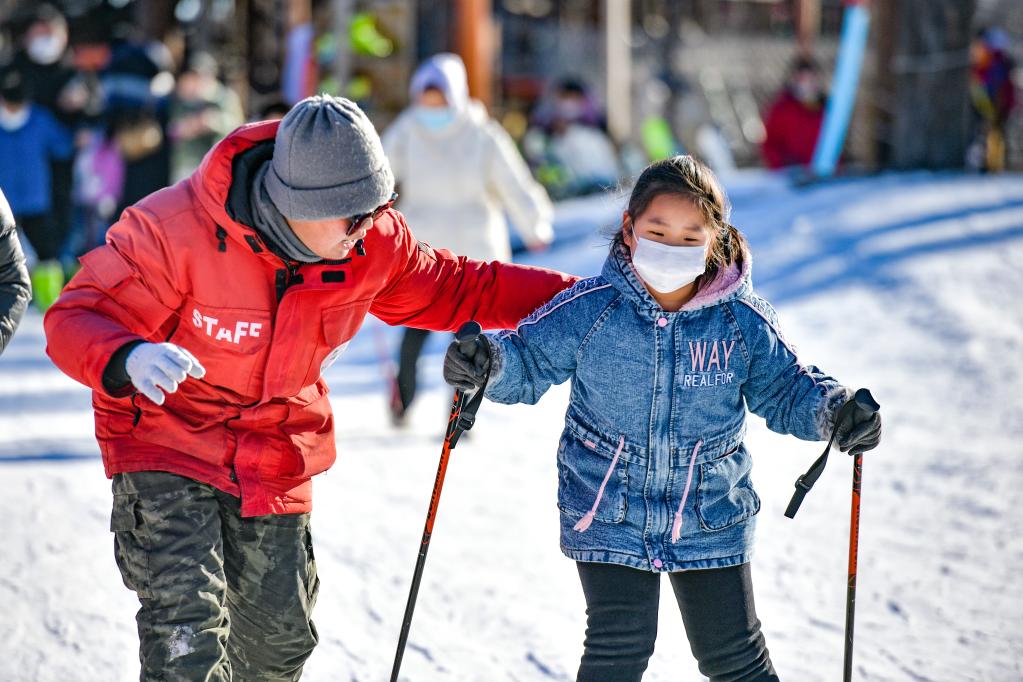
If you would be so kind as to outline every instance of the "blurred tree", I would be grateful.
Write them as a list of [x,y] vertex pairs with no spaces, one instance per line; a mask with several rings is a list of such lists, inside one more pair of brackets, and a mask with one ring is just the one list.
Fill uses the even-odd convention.
[[970,135],[969,82],[969,51],[972,35],[972,21],[977,5],[977,0],[890,0],[872,4],[876,25],[877,52],[875,90],[873,95],[878,164],[885,167],[904,168],[950,168],[963,166]]

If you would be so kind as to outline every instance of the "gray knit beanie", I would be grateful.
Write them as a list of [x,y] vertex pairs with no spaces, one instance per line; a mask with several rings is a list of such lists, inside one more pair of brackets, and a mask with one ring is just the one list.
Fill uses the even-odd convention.
[[371,122],[356,104],[344,98],[320,95],[304,99],[293,107],[281,122],[276,135],[274,151],[270,168],[264,177],[264,185],[272,202],[285,218],[300,220],[316,220],[349,217],[371,211],[389,200],[394,188],[394,179],[378,135]]

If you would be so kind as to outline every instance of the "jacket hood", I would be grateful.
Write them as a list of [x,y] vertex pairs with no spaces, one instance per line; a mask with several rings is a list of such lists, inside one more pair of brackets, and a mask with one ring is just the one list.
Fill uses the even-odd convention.
[[452,109],[461,110],[467,106],[469,101],[467,73],[463,61],[457,55],[449,53],[442,53],[429,58],[420,65],[412,77],[410,84],[410,95],[413,102],[427,89],[432,87],[438,89],[444,94],[448,104]]
[[[662,315],[663,311],[644,285],[632,264],[630,251],[624,244],[618,243],[613,246],[602,270],[602,276],[628,299],[644,314],[652,319]],[[692,299],[677,312],[690,312],[713,306],[723,302],[737,298],[752,290],[751,275],[751,255],[747,247],[743,252],[742,260],[738,263],[733,263],[718,272],[714,279],[700,288]]]
[[[244,242],[245,236],[254,234],[255,229],[238,221],[243,217],[228,209],[229,205],[237,206],[239,202],[232,202],[232,185],[237,176],[235,162],[241,155],[259,145],[271,154],[279,120],[244,125],[228,135],[207,153],[199,167],[187,180],[200,203],[218,225],[225,229],[234,239]],[[251,182],[251,173],[247,173],[240,183]],[[234,191],[235,196],[244,188],[240,187]]]

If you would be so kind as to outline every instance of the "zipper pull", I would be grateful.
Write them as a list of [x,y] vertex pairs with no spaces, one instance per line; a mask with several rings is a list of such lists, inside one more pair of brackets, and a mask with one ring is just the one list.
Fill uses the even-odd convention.
[[284,269],[276,270],[275,277],[275,286],[278,302],[281,300],[288,285],[288,271]]

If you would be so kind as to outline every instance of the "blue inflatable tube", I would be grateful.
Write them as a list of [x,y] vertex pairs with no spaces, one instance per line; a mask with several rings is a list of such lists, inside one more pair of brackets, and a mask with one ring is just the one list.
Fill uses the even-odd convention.
[[826,106],[824,119],[811,164],[813,174],[818,177],[831,177],[834,173],[844,144],[857,94],[858,83],[866,50],[870,16],[866,3],[849,4],[844,13],[841,38],[831,91]]

